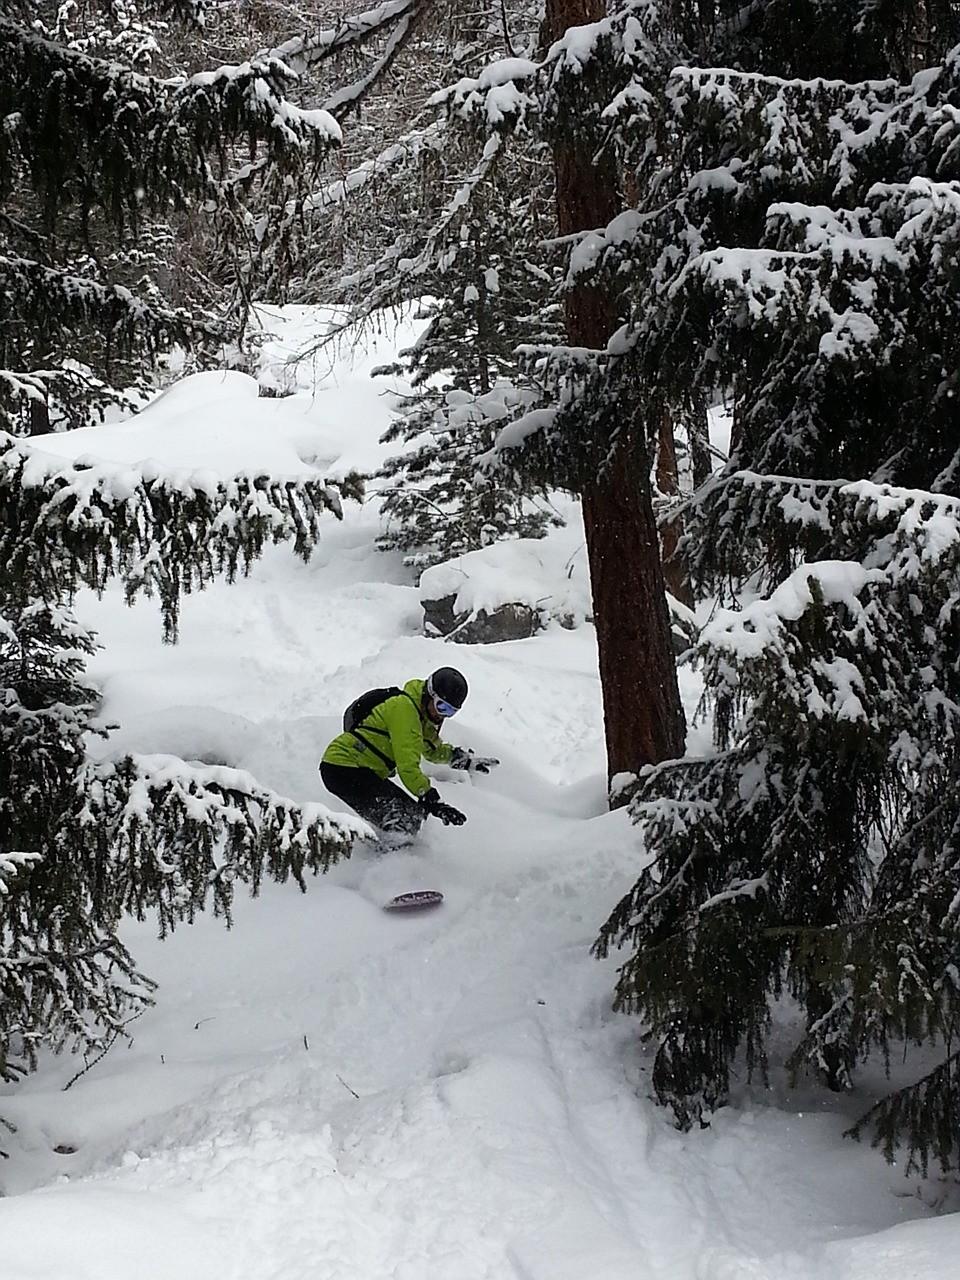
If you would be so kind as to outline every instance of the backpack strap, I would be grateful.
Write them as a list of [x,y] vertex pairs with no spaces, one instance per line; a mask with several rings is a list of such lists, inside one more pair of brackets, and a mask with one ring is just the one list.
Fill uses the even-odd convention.
[[[396,763],[360,734],[358,729],[362,728],[365,733],[373,733],[389,739],[389,731],[372,726],[362,724],[357,728],[348,731],[359,743],[370,750],[390,769],[391,773],[396,772]],[[420,710],[414,698],[402,689],[399,694],[408,698],[420,717]]]
[[[396,771],[396,763],[390,759],[372,743],[368,741],[356,730],[348,730],[349,734],[355,738],[361,745],[370,750],[389,768],[391,774]],[[371,729],[369,731],[383,734],[384,731]]]

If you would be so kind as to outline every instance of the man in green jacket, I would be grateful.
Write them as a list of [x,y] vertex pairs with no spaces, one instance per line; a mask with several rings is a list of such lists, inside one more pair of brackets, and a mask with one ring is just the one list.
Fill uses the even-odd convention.
[[[467,695],[467,682],[460,672],[445,666],[425,679],[413,679],[400,688],[372,690],[351,704],[344,716],[344,731],[328,745],[319,767],[324,786],[370,823],[384,832],[414,835],[428,815],[436,816],[445,824],[461,825],[467,817],[451,805],[445,804],[420,767],[422,758],[463,770],[487,773],[499,761],[474,755],[473,751],[443,743],[440,736],[441,725],[461,708]],[[407,791],[388,781],[396,772]]]

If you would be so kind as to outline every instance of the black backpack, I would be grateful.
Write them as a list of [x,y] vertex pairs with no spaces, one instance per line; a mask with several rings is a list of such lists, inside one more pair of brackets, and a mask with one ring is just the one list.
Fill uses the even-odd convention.
[[361,725],[376,707],[390,698],[403,695],[403,690],[398,687],[388,687],[369,690],[353,701],[346,709],[343,716],[343,732],[352,732]]

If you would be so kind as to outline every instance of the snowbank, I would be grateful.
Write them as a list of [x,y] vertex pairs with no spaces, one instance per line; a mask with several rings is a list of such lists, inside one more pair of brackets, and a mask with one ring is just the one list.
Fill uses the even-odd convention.
[[579,626],[591,616],[590,589],[582,524],[578,508],[571,503],[566,526],[552,531],[543,539],[523,539],[495,543],[425,570],[420,583],[421,603],[451,599],[453,613],[459,618],[493,613],[506,604],[522,605],[543,616],[560,620],[568,627]]
[[107,424],[34,437],[22,443],[42,466],[46,458],[137,471],[149,479],[158,476],[204,490],[237,476],[270,475],[281,482],[323,478],[338,480],[355,471],[363,474],[376,470],[390,449],[378,440],[391,423],[397,395],[408,388],[400,379],[370,374],[394,354],[397,345],[413,342],[421,324],[402,318],[386,325],[375,341],[368,338],[358,352],[348,351],[346,338],[338,345],[320,346],[337,315],[329,308],[256,307],[255,353],[256,377],[234,370],[205,371],[180,378],[132,416]]
[[960,1216],[955,1214],[945,1218],[906,1223],[873,1235],[838,1242],[826,1246],[824,1274],[831,1280],[900,1280],[950,1280],[960,1272]]
[[255,307],[257,383],[268,396],[308,398],[317,419],[331,429],[341,451],[337,467],[330,474],[335,478],[351,470],[367,475],[378,471],[388,455],[396,452],[396,444],[384,445],[380,438],[393,423],[395,409],[412,388],[401,376],[372,373],[376,369],[394,363],[398,351],[414,345],[426,322],[414,320],[405,312],[381,316],[375,332],[348,333],[332,342],[326,340],[343,316],[332,308],[290,304],[282,307],[262,305]]
[[257,380],[237,371],[209,371],[184,377],[159,395],[139,413],[121,422],[38,436],[29,441],[31,452],[84,465],[110,464],[139,471],[148,479],[158,475],[205,490],[236,477],[268,475],[281,482],[342,477],[348,470],[340,463],[344,453],[340,426],[319,414],[314,400],[306,395],[275,399],[260,397]]

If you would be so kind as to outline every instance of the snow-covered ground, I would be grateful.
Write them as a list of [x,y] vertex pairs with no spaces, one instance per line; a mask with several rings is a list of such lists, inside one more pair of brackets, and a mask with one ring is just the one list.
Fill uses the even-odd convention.
[[[307,566],[276,547],[237,586],[220,585],[183,603],[180,646],[162,647],[158,614],[148,601],[126,610],[118,592],[80,605],[106,645],[92,667],[122,745],[243,766],[286,795],[327,801],[315,765],[346,704],[361,691],[454,663],[465,671],[473,693],[448,736],[504,761],[497,773],[474,780],[436,769],[439,790],[469,815],[466,827],[428,829],[417,851],[376,858],[363,849],[300,894],[293,885],[268,887],[257,901],[238,900],[234,930],[207,918],[159,943],[149,923],[125,930],[142,967],[159,981],[156,1006],[132,1026],[133,1044],[116,1046],[64,1091],[82,1063],[52,1058],[20,1088],[0,1091],[0,1150],[0,1280],[793,1280],[945,1280],[960,1273],[960,1225],[949,1185],[911,1179],[841,1133],[869,1094],[839,1101],[810,1090],[743,1088],[707,1130],[681,1135],[649,1098],[648,1067],[636,1022],[609,1012],[616,959],[600,964],[588,955],[599,924],[635,876],[641,852],[624,814],[604,812],[601,717],[593,630],[586,624],[495,647],[453,646],[421,636],[419,597],[398,559],[372,550],[379,519],[373,504],[350,507]],[[299,459],[375,460],[391,399],[367,374],[384,349],[338,367],[314,400],[308,379],[271,365],[270,377],[298,379],[299,399],[263,402],[265,423],[282,423]],[[436,886],[447,896],[440,910],[417,916],[385,915],[380,904],[395,892]],[[211,397],[204,380],[203,421],[228,432],[237,399]],[[304,341],[311,317],[295,312],[276,352]],[[698,688],[685,672],[684,696],[692,712]]]

